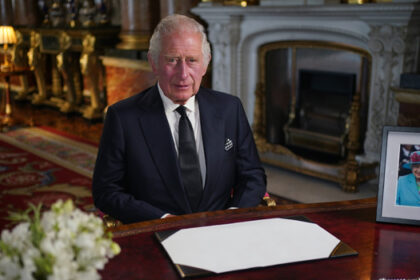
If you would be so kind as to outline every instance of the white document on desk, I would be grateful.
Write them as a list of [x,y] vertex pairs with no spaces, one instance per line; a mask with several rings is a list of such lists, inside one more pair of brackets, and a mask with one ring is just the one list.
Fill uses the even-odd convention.
[[173,262],[177,265],[186,266],[218,273],[260,267],[310,260],[328,258],[341,241],[316,224],[288,219],[274,218],[244,222],[184,229],[179,230],[161,242]]

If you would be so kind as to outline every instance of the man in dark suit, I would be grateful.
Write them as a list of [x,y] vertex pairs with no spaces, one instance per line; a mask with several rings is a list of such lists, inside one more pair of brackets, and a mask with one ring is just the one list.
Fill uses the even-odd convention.
[[149,62],[158,79],[157,85],[109,107],[106,117],[93,178],[93,196],[95,204],[100,210],[125,223],[129,223],[195,212],[219,210],[234,207],[252,207],[258,205],[266,192],[266,177],[259,160],[252,133],[240,100],[235,96],[199,87],[211,57],[210,50],[203,27],[193,19],[178,15],[171,15],[162,20],[157,27],[151,39],[148,56]]

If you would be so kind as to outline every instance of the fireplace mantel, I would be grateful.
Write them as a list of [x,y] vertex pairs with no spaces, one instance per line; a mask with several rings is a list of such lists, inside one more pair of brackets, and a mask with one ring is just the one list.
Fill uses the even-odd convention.
[[336,43],[358,48],[371,54],[371,68],[368,121],[364,144],[364,154],[357,158],[363,162],[379,162],[383,125],[397,125],[398,104],[390,87],[398,87],[401,72],[419,72],[418,56],[420,37],[420,3],[416,1],[394,1],[394,3],[384,3],[357,5],[339,4],[284,6],[250,6],[246,7],[226,6],[209,2],[202,3],[191,10],[208,23],[209,39],[212,45],[213,54],[212,75],[214,89],[231,93],[241,98],[250,121],[252,124],[255,102],[255,93],[258,80],[258,47],[271,42],[284,41],[311,41]]

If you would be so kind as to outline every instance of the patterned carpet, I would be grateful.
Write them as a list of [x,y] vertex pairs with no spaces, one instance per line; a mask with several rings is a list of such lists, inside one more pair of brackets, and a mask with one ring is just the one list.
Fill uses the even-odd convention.
[[0,228],[10,225],[6,218],[9,211],[17,211],[26,209],[29,203],[37,204],[42,203],[47,207],[59,199],[72,199],[78,207],[86,211],[95,211],[91,196],[91,180],[97,152],[96,146],[73,136],[64,134],[45,127],[37,128],[33,127],[13,130],[0,134],[0,205]]
[[[95,211],[91,195],[91,182],[97,151],[96,145],[78,137],[46,127],[31,127],[13,130],[0,134],[0,229],[11,225],[7,219],[9,211],[17,211],[26,209],[29,203],[36,204],[41,203],[47,207],[59,199],[72,199],[79,208],[88,212]],[[277,205],[284,204],[293,204],[298,202],[273,195],[269,195],[276,201]]]

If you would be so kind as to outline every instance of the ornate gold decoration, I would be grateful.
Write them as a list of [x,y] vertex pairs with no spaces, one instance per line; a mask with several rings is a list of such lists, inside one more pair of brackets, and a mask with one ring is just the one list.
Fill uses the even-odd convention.
[[145,35],[125,34],[120,34],[119,36],[122,42],[117,45],[117,48],[121,49],[134,50],[147,50],[149,46],[150,37],[149,35]]
[[83,50],[80,59],[81,72],[85,79],[88,85],[87,88],[90,94],[90,105],[82,109],[83,116],[88,119],[99,118],[103,116],[104,105],[100,98],[100,93],[99,84],[101,73],[103,73],[101,65],[98,56],[94,51],[96,38],[90,34],[87,34],[83,40]]
[[347,156],[345,180],[341,184],[344,190],[349,192],[353,192],[357,191],[357,187],[359,174],[359,167],[357,162],[355,159],[358,149],[359,151],[360,145],[360,96],[358,92],[353,98],[353,100],[350,111],[350,118],[348,128],[349,132],[346,147],[348,152]]
[[108,215],[104,215],[103,217],[103,221],[106,228],[109,229],[114,228],[122,224],[121,222],[112,217]]
[[95,49],[95,46],[96,38],[89,33],[85,35],[82,42],[83,50],[84,53],[93,53]]
[[[91,29],[39,28],[33,31],[31,48],[28,54],[30,56],[31,66],[34,71],[37,81],[38,93],[32,96],[32,103],[47,105],[59,108],[61,112],[66,113],[74,112],[78,113],[82,113],[85,118],[91,119],[96,118],[101,119],[103,116],[103,112],[104,103],[101,99],[102,89],[101,84],[104,79],[104,74],[99,56],[103,51],[105,46],[115,47],[116,39],[120,29],[112,27],[102,28],[96,27]],[[84,98],[83,93],[85,92],[89,98]],[[46,77],[47,73],[51,74],[51,77]],[[48,66],[48,72],[46,70]]]
[[201,0],[202,3],[213,3],[222,4],[226,6],[239,6],[244,7],[254,5],[259,5],[259,0]]
[[347,4],[363,4],[371,2],[370,0],[345,0],[343,1]]
[[72,42],[71,41],[71,37],[65,32],[60,32],[59,35],[59,41],[60,47],[62,51],[68,50],[70,47]]
[[41,38],[40,33],[36,32],[37,31],[32,31],[30,37],[30,48],[27,54],[28,58],[28,63],[35,76],[38,92],[39,93],[34,94],[32,98],[32,104],[40,104],[45,101],[48,97],[46,86],[45,77],[45,56],[41,53],[40,49],[41,43]]
[[[30,35],[30,32],[27,30],[15,30],[17,41],[11,50],[11,60],[13,65],[20,68],[20,67],[24,68],[28,67],[28,58],[27,54],[30,47],[30,42],[25,42],[24,35]],[[20,86],[18,90],[15,90],[16,95],[13,97],[18,100],[23,100],[27,99],[28,95],[33,89],[29,87],[28,79],[27,75],[19,75],[18,78],[19,78]]]
[[69,113],[77,110],[77,106],[81,103],[82,99],[81,82],[80,72],[79,67],[79,62],[73,54],[67,51],[59,53],[56,57],[57,61],[57,66],[63,77],[65,84],[66,91],[65,100],[59,107],[61,112],[65,113]]
[[57,65],[57,61],[56,56],[52,56],[51,58],[52,62],[51,64],[52,68],[52,89],[51,87],[52,93],[52,97],[53,95],[55,99],[57,98],[61,99],[63,95],[62,80],[62,78]]
[[276,205],[276,204],[275,200],[268,196],[265,196],[263,199],[264,203],[265,201],[266,206],[271,207],[277,206]]
[[23,67],[27,66],[27,54],[26,56],[27,48],[23,40],[23,35],[21,31],[17,30],[16,31],[16,38],[17,40],[12,49],[11,54],[11,60],[14,65],[18,67]]
[[420,90],[416,89],[412,89],[400,88],[391,87],[391,89],[394,93],[395,91],[395,97],[397,101],[401,103],[420,104]]

